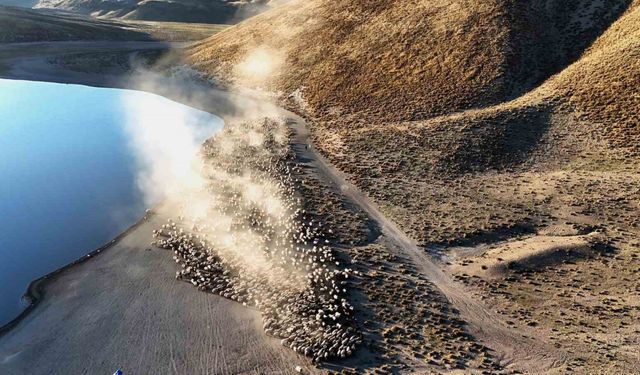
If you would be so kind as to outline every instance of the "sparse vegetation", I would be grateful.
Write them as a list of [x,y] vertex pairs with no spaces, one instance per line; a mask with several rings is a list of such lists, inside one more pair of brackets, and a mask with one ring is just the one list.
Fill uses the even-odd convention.
[[[558,350],[568,353],[567,363],[557,364],[564,372],[639,371],[630,354],[637,331],[637,292],[630,275],[638,268],[633,255],[640,241],[638,197],[640,193],[640,124],[637,119],[639,66],[640,8],[639,1],[575,1],[565,2],[483,2],[453,1],[429,3],[399,2],[295,1],[200,43],[191,50],[188,59],[197,69],[226,82],[243,82],[232,68],[255,48],[268,48],[282,61],[283,68],[260,86],[279,93],[283,103],[309,119],[317,148],[430,255],[441,258],[444,265],[480,299],[497,308],[508,326],[548,336]],[[529,242],[546,237],[558,226],[570,228],[580,246],[536,248]],[[488,248],[507,245],[506,254],[486,262],[480,255]],[[581,323],[580,314],[601,313],[605,324]],[[615,301],[611,308],[597,303],[596,291]],[[451,264],[451,258],[462,249],[469,254]],[[496,265],[505,260],[512,260],[512,269]],[[597,241],[586,240],[585,234],[597,232]],[[621,325],[619,329],[606,331],[604,324]],[[559,314],[572,318],[577,325],[570,325]],[[351,223],[361,234],[366,225]],[[620,282],[614,270],[619,270],[626,282]],[[596,275],[615,280],[599,282]]]
[[[177,276],[203,289],[259,308],[266,319],[264,328],[286,345],[319,361],[341,358],[340,363],[324,363],[332,371],[382,373],[431,371],[498,372],[534,371],[525,364],[543,358],[552,364],[540,366],[541,371],[588,373],[639,373],[637,356],[640,321],[640,288],[637,279],[640,238],[640,128],[637,111],[640,106],[640,0],[470,1],[466,0],[408,1],[294,0],[210,37],[187,50],[186,61],[219,84],[248,84],[277,93],[281,104],[307,117],[315,147],[417,244],[436,269],[455,279],[454,288],[431,281],[411,256],[398,249],[398,241],[364,205],[349,197],[305,151],[308,144],[290,142],[286,162],[295,182],[291,187],[310,220],[323,223],[326,259],[356,270],[340,297],[356,312],[340,321],[354,340],[343,345],[305,337],[298,324],[308,324],[305,307],[317,313],[326,296],[304,304],[289,294],[267,303],[254,295],[254,290],[269,289],[263,279],[242,278],[238,266],[216,255],[216,246],[194,245],[175,223],[168,224],[159,245],[172,249],[183,269]],[[5,41],[105,38],[194,39],[221,29],[204,25],[192,28],[176,24],[132,23],[66,18],[59,28],[38,26],[42,15],[29,11],[34,23],[1,24],[34,30],[5,36]],[[88,65],[125,67],[129,54],[90,55],[52,61],[67,69],[81,71]],[[460,305],[512,333],[511,337],[487,334],[463,319]],[[539,343],[542,352],[528,353],[494,349],[520,345],[513,336]],[[237,71],[240,64],[270,72],[264,80],[249,80]],[[260,61],[244,64],[258,50]],[[248,158],[234,161],[233,167],[250,163]],[[283,305],[294,308],[281,315]],[[321,290],[314,284],[307,291]]]

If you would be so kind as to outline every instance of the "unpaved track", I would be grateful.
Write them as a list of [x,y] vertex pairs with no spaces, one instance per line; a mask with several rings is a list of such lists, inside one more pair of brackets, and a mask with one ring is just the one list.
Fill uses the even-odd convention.
[[[476,300],[435,263],[425,251],[417,246],[362,193],[353,185],[347,181],[346,177],[312,147],[307,148],[303,146],[311,143],[304,119],[288,111],[263,103],[254,97],[229,100],[227,93],[192,85],[187,88],[191,94],[201,89],[208,97],[204,101],[202,95],[194,95],[197,100],[189,101],[180,96],[174,99],[231,119],[243,112],[243,108],[233,108],[234,103],[250,103],[251,107],[264,106],[261,110],[283,115],[296,121],[292,125],[299,152],[324,173],[331,183],[339,187],[347,198],[357,205],[376,221],[388,239],[393,242],[446,297],[468,324],[469,330],[476,338],[495,351],[502,363],[530,373],[546,372],[562,364],[566,359],[565,355],[544,342],[543,338],[531,336],[524,337],[522,333],[506,326],[501,317]],[[45,43],[35,50],[25,51],[16,45],[8,47],[0,46],[0,63],[12,62],[12,69],[0,75],[8,78],[37,80],[121,87],[121,79],[112,82],[98,75],[68,72],[44,63],[47,57],[96,50],[105,47],[112,51],[123,50],[114,42],[91,42],[82,44],[64,43],[62,50],[58,49],[59,43]],[[20,345],[27,345],[29,332],[35,327],[29,322],[38,314],[48,315],[37,309],[5,337],[0,337],[0,367],[22,356],[22,366],[30,362],[41,363],[35,352],[25,355],[18,349]],[[225,351],[215,350],[223,345],[234,347],[233,340],[229,343],[210,344],[211,357],[200,357],[197,361],[227,373],[241,352],[225,355]],[[169,353],[165,353],[171,360],[164,365],[171,366],[176,373],[194,359],[182,358],[182,362],[176,362],[174,352],[189,357],[189,353],[181,352],[186,336],[169,344]],[[256,360],[264,355],[265,348],[248,338],[246,339]],[[295,361],[298,356],[292,355],[284,349],[275,349],[281,361]],[[138,48],[163,48],[167,46],[136,43],[125,48],[132,51]],[[42,342],[55,342],[51,331],[44,330],[39,336]],[[276,366],[278,374],[292,369],[280,367],[282,362],[267,360],[267,367]],[[46,361],[63,360],[62,354],[41,357]],[[188,285],[181,293],[204,295]],[[169,90],[157,93],[170,97],[176,90]],[[139,327],[131,325],[131,335],[139,333]],[[77,355],[86,355],[86,346],[81,346]],[[23,370],[15,374],[39,372],[27,371],[27,367],[17,367]],[[197,346],[196,355],[202,355],[202,347]],[[228,321],[221,326],[228,324],[236,330],[235,323]],[[149,341],[158,345],[158,335]],[[265,370],[265,363],[253,368]],[[210,313],[219,307],[209,305]],[[161,347],[152,348],[152,352],[165,349]],[[59,297],[48,303],[60,303]],[[184,300],[184,305],[198,302]],[[195,371],[190,373],[198,374],[209,372]],[[87,341],[74,337],[82,343]],[[80,362],[65,358],[76,364]],[[26,329],[19,326],[29,324]],[[164,334],[171,336],[170,330]],[[254,333],[244,333],[250,337]],[[88,345],[91,350],[99,350]],[[41,348],[52,347],[47,344]],[[69,347],[61,344],[60,348]],[[93,343],[97,338],[88,341]],[[147,245],[140,243],[139,247]]]
[[339,187],[343,194],[371,217],[380,227],[385,236],[396,245],[445,296],[466,322],[471,333],[488,347],[494,350],[502,363],[532,373],[546,372],[561,365],[566,359],[566,355],[558,351],[539,337],[535,337],[528,333],[526,338],[522,333],[507,326],[501,317],[476,300],[435,263],[425,250],[420,248],[390,220],[356,187],[347,181],[346,177],[312,147],[304,147],[311,144],[309,133],[303,118],[286,111],[287,116],[296,121],[290,124],[295,134],[294,142],[303,146],[297,148],[304,158],[310,160],[335,186]]

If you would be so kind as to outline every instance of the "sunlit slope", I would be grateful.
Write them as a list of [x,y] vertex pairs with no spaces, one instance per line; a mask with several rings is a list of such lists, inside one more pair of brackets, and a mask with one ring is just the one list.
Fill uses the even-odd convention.
[[[638,169],[640,144],[638,116],[640,71],[640,0],[612,2],[575,1],[571,2],[481,2],[477,1],[391,2],[296,1],[235,26],[193,47],[189,59],[196,68],[222,79],[257,85],[281,92],[283,100],[296,91],[305,104],[318,148],[421,244],[441,243],[534,220],[574,210],[561,199],[531,211],[532,197],[522,192],[521,186],[530,183],[516,173],[548,172],[552,182],[556,171],[580,171],[590,176],[577,178],[586,185],[593,172]],[[265,82],[243,74],[246,64],[269,77]],[[575,198],[584,202],[600,198],[581,193]],[[543,182],[536,191],[543,195]]]
[[398,1],[294,0],[287,4],[244,22],[193,49],[190,61],[200,69],[218,76],[233,77],[234,67],[256,48],[262,48],[274,54],[278,64],[266,86],[287,93],[303,87],[305,99],[316,114],[356,115],[359,120],[381,121],[419,120],[467,109],[491,105],[519,96],[569,64],[626,8],[627,1],[604,1],[600,7],[589,1],[536,1],[525,4],[514,1],[465,1],[461,0],[419,1]]
[[[423,145],[415,150],[415,165],[429,166],[440,173],[477,172],[531,165],[544,161],[553,160],[555,164],[573,163],[580,159],[579,164],[613,162],[622,165],[640,162],[640,119],[637,112],[640,107],[640,2],[636,2],[593,43],[578,60],[530,91],[510,101],[487,107],[413,123],[401,131],[389,129],[394,138],[406,137],[404,144],[415,143],[415,134]],[[414,172],[425,173],[425,168],[410,168]]]
[[[593,43],[578,60],[530,91],[512,100],[481,108],[454,113],[420,121],[408,121],[350,126],[338,121],[333,125],[326,125],[324,134],[337,134],[326,138],[326,147],[338,163],[357,178],[371,175],[370,171],[389,170],[389,159],[393,160],[393,173],[409,180],[420,180],[432,175],[456,175],[519,168],[527,169],[536,164],[551,163],[557,168],[567,164],[582,168],[624,166],[640,162],[640,119],[637,112],[640,104],[640,2],[636,2]],[[366,150],[373,150],[382,157],[378,160]]]
[[582,120],[592,123],[602,139],[612,145],[622,149],[629,155],[640,157],[640,118],[639,114],[640,102],[640,1],[635,0],[627,12],[615,23],[589,48],[581,59],[548,82],[543,88],[552,91],[559,97],[568,98],[571,110]]
[[[363,1],[296,1],[231,28],[193,47],[190,60],[198,69],[224,80],[260,86],[279,92],[288,105],[307,115],[316,147],[380,208],[381,212],[430,253],[459,264],[454,276],[499,313],[511,328],[526,327],[567,355],[566,367],[549,372],[602,373],[638,373],[637,346],[630,340],[638,331],[634,286],[640,237],[638,196],[640,189],[640,1]],[[604,295],[620,303],[610,308],[600,303]]]

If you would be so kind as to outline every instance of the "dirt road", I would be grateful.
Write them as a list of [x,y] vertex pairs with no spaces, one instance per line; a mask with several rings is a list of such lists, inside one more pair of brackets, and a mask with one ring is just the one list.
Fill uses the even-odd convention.
[[[565,360],[565,356],[544,342],[542,338],[532,336],[528,333],[516,331],[506,326],[500,315],[490,310],[470,294],[459,284],[453,281],[449,274],[422,249],[418,247],[362,193],[353,185],[346,180],[348,179],[312,147],[298,147],[303,156],[320,169],[331,183],[340,187],[344,195],[376,221],[388,239],[394,242],[398,247],[445,296],[459,312],[461,317],[468,323],[469,330],[476,338],[495,351],[496,356],[501,359],[502,363],[529,372],[538,373],[553,369]],[[198,108],[211,111],[226,119],[230,119],[243,112],[244,108],[238,108],[239,104],[251,107],[252,112],[273,114],[285,116],[296,121],[291,125],[295,133],[295,142],[299,145],[306,145],[310,143],[308,130],[304,121],[301,117],[249,96],[244,97],[236,93],[230,95],[222,91],[218,91],[196,85],[186,85],[181,92],[172,87],[157,93]],[[235,325],[245,325],[254,318],[247,317],[245,323],[232,321],[234,315],[227,310],[234,308],[234,304],[227,301],[210,304],[196,296],[206,296],[188,285],[183,290],[181,286],[179,293],[169,288],[161,292],[152,292],[152,288],[134,287],[134,293],[156,293],[147,296],[151,299],[156,298],[164,299],[168,295],[178,299],[180,304],[186,308],[221,310],[227,311],[215,315],[228,316],[226,321],[221,320],[216,323],[228,326],[232,330],[240,329],[236,335],[231,335],[228,342],[223,343],[224,347],[237,348],[236,340],[251,340],[253,346],[258,348],[255,357],[259,364],[254,364],[255,368],[270,368],[282,366],[271,359],[264,359],[273,348],[267,350],[266,339],[257,339],[259,333],[242,332],[241,328]],[[4,77],[13,78],[47,80],[59,82],[67,79],[71,82],[102,86],[105,82],[96,82],[100,76],[86,76],[73,72],[61,72],[47,64],[43,64],[44,58],[51,53],[51,45],[41,47],[36,56],[29,57],[19,50],[0,49],[0,64],[10,56],[15,67]],[[28,344],[28,334],[36,334],[43,324],[63,324],[59,321],[47,321],[50,311],[45,314],[41,309],[35,311],[19,326],[5,337],[0,338],[0,368],[5,363],[18,363],[14,369],[26,370],[27,361],[36,361],[35,354],[21,356],[24,350],[15,349]],[[148,319],[148,311],[156,314],[161,310],[148,308],[133,311],[126,314],[140,313],[145,316],[127,315],[126,324],[137,323],[127,326],[131,336],[141,333],[139,324],[143,324],[139,319]],[[48,296],[44,299],[50,304],[61,304],[58,317],[63,315],[63,311],[71,312],[64,307],[64,301],[81,292],[79,288],[73,291],[69,290]],[[77,337],[63,336],[67,341],[85,343],[80,347],[96,348],[95,340],[101,341],[100,337],[92,334],[90,340]],[[195,358],[199,358],[197,362],[215,366],[221,365],[210,362],[210,358],[206,357],[204,347],[195,345]],[[165,350],[158,347],[154,348],[166,336],[152,336],[145,345],[153,352]],[[42,335],[37,335],[42,342],[51,342],[57,339],[49,337],[59,332],[43,329]],[[282,359],[288,361],[298,357],[283,349],[277,349],[275,353]],[[171,351],[178,350],[172,346],[189,341],[188,336],[170,338]],[[61,356],[54,348],[49,348],[50,354],[42,356],[43,360],[52,360]],[[196,326],[206,333],[212,323],[204,320],[198,320]],[[164,321],[165,326],[150,322],[152,329],[167,329],[168,321]],[[140,247],[146,247],[146,243],[140,242],[136,245],[127,250],[141,252]],[[223,340],[226,338],[206,338],[198,336],[202,331],[193,332],[199,340]],[[82,52],[88,51],[99,46],[92,43],[82,46]],[[86,295],[76,300],[77,309],[81,309],[83,298],[88,298]],[[179,311],[172,312],[179,319],[201,319],[194,317],[188,318],[180,317]],[[152,285],[142,277],[137,281],[143,285]],[[64,53],[77,52],[70,44]],[[239,350],[233,358],[240,358],[246,351]],[[106,312],[118,307],[103,305]],[[175,364],[158,359],[162,366]],[[104,285],[110,285],[112,279],[103,279]],[[97,285],[87,289],[89,293],[95,292]],[[125,355],[115,350],[110,358],[114,355]],[[60,282],[56,288],[64,288],[64,283]],[[174,328],[164,334],[170,336]],[[157,368],[148,361],[149,368]],[[138,43],[134,43],[129,48],[134,49]],[[144,44],[144,46],[159,48],[150,44]],[[65,358],[63,362],[68,360],[74,362],[73,358]],[[289,369],[280,367],[278,371],[285,371]],[[128,298],[133,301],[135,296],[131,294]],[[184,326],[175,330],[181,330],[188,329]],[[185,298],[177,295],[185,292]],[[223,368],[230,368],[228,364],[219,371],[224,372]],[[167,277],[171,272],[161,274]],[[137,267],[138,272],[142,272],[141,267]],[[74,280],[64,280],[72,284]],[[73,366],[83,366],[79,362]],[[195,371],[185,373],[204,373]],[[117,84],[122,86],[122,79]],[[116,277],[115,271],[110,276]],[[53,346],[48,344],[41,348]],[[74,322],[77,317],[74,311]],[[36,319],[44,319],[35,323]],[[99,333],[109,336],[106,332]],[[245,339],[239,337],[254,337]],[[103,355],[98,358],[108,358]],[[226,357],[229,363],[231,357]],[[182,366],[187,366],[185,361]],[[130,282],[132,286],[137,284]],[[218,354],[212,354],[218,358]],[[123,257],[128,255],[123,253]]]
[[[339,187],[345,196],[370,216],[379,226],[388,239],[398,246],[432,283],[436,285],[449,301],[459,312],[461,318],[465,320],[471,333],[488,347],[494,350],[503,364],[534,373],[544,372],[559,366],[566,359],[565,355],[546,343],[543,338],[533,336],[529,333],[517,331],[505,324],[502,317],[490,310],[466,291],[447,274],[429,255],[425,250],[420,248],[390,220],[356,187],[347,181],[346,176],[332,165],[313,147],[298,147],[298,152],[317,167],[332,184]],[[309,132],[303,119],[292,113],[286,112],[287,116],[295,120],[290,124],[295,133],[294,142],[300,145],[310,145]]]

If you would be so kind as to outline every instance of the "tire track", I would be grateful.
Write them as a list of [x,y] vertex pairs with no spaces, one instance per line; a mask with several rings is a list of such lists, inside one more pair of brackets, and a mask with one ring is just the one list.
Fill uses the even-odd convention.
[[491,311],[483,304],[475,299],[448,275],[424,250],[420,248],[393,222],[389,219],[355,186],[348,181],[345,175],[336,168],[312,147],[306,147],[311,144],[305,120],[289,111],[282,110],[283,115],[295,121],[288,123],[294,133],[294,140],[303,156],[316,166],[334,185],[339,187],[345,197],[364,211],[376,222],[389,240],[397,245],[403,255],[407,256],[418,268],[440,291],[459,312],[460,317],[466,321],[470,333],[494,351],[497,357],[504,366],[510,366],[534,373],[544,372],[559,366],[566,361],[567,355],[551,346],[541,337],[515,330],[507,326],[499,315]]

